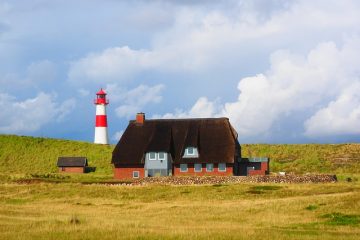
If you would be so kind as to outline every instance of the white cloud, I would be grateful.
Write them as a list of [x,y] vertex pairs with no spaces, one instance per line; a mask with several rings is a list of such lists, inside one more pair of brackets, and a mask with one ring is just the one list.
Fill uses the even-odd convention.
[[161,91],[162,92],[165,86],[161,84],[153,86],[141,85],[133,89],[129,90],[120,88],[117,84],[110,84],[106,86],[106,90],[109,94],[109,98],[111,101],[116,103],[121,102],[122,104],[115,109],[116,115],[121,118],[125,117],[128,118],[135,116],[136,113],[142,111],[144,107],[150,104],[156,104],[162,101]]
[[147,66],[152,64],[151,57],[151,53],[145,50],[135,51],[126,46],[122,47],[109,48],[100,53],[92,53],[85,57],[77,61],[71,63],[71,67],[69,73],[69,79],[72,81],[80,81],[84,79],[89,79],[96,82],[113,81],[119,79],[123,80],[129,78],[140,68],[146,68]]
[[210,10],[205,8],[183,7],[178,9],[175,13],[173,26],[166,31],[157,33],[148,49],[133,49],[127,46],[108,48],[100,52],[93,52],[82,58],[72,62],[69,73],[69,80],[75,82],[89,81],[125,82],[138,74],[147,70],[152,70],[162,72],[202,72],[213,71],[223,65],[232,64],[236,65],[236,61],[241,61],[252,52],[253,59],[247,59],[255,64],[258,60],[253,57],[256,52],[266,52],[270,49],[279,48],[279,46],[296,46],[296,48],[305,48],[325,39],[341,40],[343,31],[356,32],[360,23],[360,12],[359,1],[347,1],[347,5],[336,1],[319,1],[315,2],[303,1],[296,1],[291,3],[283,4],[289,6],[281,8],[277,11],[270,11],[269,15],[264,18],[263,10],[256,4],[246,4],[238,3],[230,10]]
[[60,104],[55,102],[55,97],[50,94],[48,94],[41,92],[36,97],[27,99],[23,101],[18,101],[15,97],[5,93],[0,93],[0,107],[2,110],[0,113],[0,132],[5,133],[12,133],[33,132],[39,129],[44,125],[52,121],[60,121],[73,110],[75,104],[75,100],[71,99]]
[[159,115],[157,114],[152,116],[151,118],[162,118],[166,119],[177,118],[198,118],[213,117],[218,115],[220,111],[221,107],[217,100],[213,102],[208,100],[206,97],[202,97],[197,100],[197,101],[189,111],[185,111],[180,109],[176,109],[174,113],[167,113],[163,115]]
[[[353,128],[359,125],[359,99],[358,88],[352,85],[359,82],[360,66],[356,63],[360,61],[360,38],[345,39],[343,46],[339,48],[332,42],[321,43],[306,55],[291,54],[287,51],[278,51],[271,55],[271,67],[266,73],[241,79],[238,85],[239,95],[237,101],[227,103],[220,105],[217,101],[213,102],[201,97],[189,111],[178,110],[175,114],[168,113],[161,117],[193,117],[224,116],[228,117],[237,130],[240,137],[265,135],[269,133],[274,123],[278,121],[286,122],[286,117],[297,112],[306,112],[311,114],[329,101],[337,99],[329,104],[327,108],[319,110],[305,125],[307,135],[334,133],[342,134],[359,133],[359,128]],[[319,129],[319,125],[328,118],[329,122]],[[348,88],[354,91],[350,94]]]
[[356,134],[360,134],[360,80],[357,83],[344,90],[335,100],[330,102],[327,106],[319,110],[309,119],[305,123],[305,135],[312,137],[338,135],[344,135],[346,134],[351,135]]

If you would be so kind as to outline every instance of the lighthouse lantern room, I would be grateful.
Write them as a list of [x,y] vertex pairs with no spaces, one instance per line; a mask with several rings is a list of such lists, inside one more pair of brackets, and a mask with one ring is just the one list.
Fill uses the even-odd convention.
[[108,137],[107,122],[106,107],[109,103],[109,102],[106,98],[106,92],[102,89],[96,93],[96,100],[95,98],[94,103],[96,106],[96,117],[95,132],[94,143],[99,144],[108,144]]

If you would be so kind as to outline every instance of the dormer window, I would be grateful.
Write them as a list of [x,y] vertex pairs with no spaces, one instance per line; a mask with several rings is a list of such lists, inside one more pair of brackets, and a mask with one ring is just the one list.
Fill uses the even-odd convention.
[[187,148],[186,149],[186,155],[195,155],[194,152],[194,148],[193,147],[189,147]]
[[150,152],[149,155],[149,160],[156,160],[156,152]]
[[153,160],[158,160],[163,161],[161,160],[166,160],[167,158],[166,152],[148,152],[147,155],[148,160],[155,161]]
[[163,152],[159,152],[158,155],[158,160],[165,160],[165,153]]
[[199,154],[198,155],[198,151],[196,147],[186,147],[184,153],[183,157],[193,158],[197,158]]

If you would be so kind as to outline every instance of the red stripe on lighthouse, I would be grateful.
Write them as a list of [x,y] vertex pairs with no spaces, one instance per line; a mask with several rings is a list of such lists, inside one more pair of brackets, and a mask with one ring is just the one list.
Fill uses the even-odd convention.
[[105,115],[96,115],[96,127],[107,127],[107,116]]

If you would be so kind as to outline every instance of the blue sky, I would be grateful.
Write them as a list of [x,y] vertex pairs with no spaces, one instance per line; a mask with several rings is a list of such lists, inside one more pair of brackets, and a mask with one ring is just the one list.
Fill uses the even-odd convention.
[[213,0],[193,1],[124,1],[106,0],[48,1],[44,0],[22,1],[18,0],[0,1],[0,133],[49,137],[93,141],[95,112],[93,101],[96,91],[101,87],[107,90],[110,103],[108,110],[109,133],[114,144],[130,121],[138,111],[145,112],[148,118],[228,117],[238,132],[240,143],[314,143],[360,142],[360,2],[356,0],[332,1],[261,0],[249,1],[217,1]]

